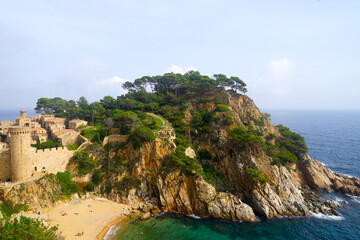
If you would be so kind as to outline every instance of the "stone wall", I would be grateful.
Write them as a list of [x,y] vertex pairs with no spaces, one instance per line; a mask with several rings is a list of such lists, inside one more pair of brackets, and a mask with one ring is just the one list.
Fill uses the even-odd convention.
[[47,173],[52,173],[56,174],[57,172],[61,172],[65,171],[65,169],[70,159],[73,155],[74,151],[70,151],[66,148],[54,148],[48,149],[36,150],[36,148],[32,148],[29,154],[28,158],[31,162],[32,171],[35,172],[42,172],[44,168],[45,169]]
[[10,150],[5,150],[0,152],[0,179],[4,182],[6,179],[11,177],[11,159]]
[[114,143],[115,142],[126,142],[128,138],[128,135],[108,135],[110,136],[106,136],[103,141],[103,146],[110,142]]
[[79,137],[79,133],[77,132],[71,132],[68,134],[66,134],[59,136],[58,137],[61,142],[61,144],[65,146],[76,143],[77,142]]

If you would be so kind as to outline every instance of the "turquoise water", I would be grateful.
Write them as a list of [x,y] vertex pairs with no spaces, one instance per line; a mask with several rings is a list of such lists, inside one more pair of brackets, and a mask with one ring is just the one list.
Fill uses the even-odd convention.
[[[335,200],[342,206],[339,210],[341,217],[329,217],[320,214],[301,218],[283,218],[270,220],[262,219],[255,223],[243,223],[226,220],[198,219],[178,214],[167,214],[142,222],[129,222],[121,227],[114,239],[152,239],[156,240],[169,239],[173,240],[188,239],[201,240],[224,239],[355,239],[360,239],[360,198],[352,197],[338,193],[319,193],[325,197]],[[309,152],[312,157],[324,163],[334,171],[354,176],[360,177],[360,111],[266,111],[272,113],[272,121],[275,125],[280,123],[301,134],[305,137],[309,148]]]

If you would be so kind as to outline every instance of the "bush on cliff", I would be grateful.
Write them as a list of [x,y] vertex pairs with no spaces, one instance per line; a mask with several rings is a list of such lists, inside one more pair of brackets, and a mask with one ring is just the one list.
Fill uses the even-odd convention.
[[263,171],[261,171],[253,167],[248,167],[250,168],[246,168],[246,172],[248,176],[249,176],[252,181],[258,183],[256,182],[264,183],[269,182],[269,179],[265,177]]
[[16,218],[11,221],[0,221],[0,239],[8,240],[12,239],[17,240],[17,239],[38,240],[53,240],[58,239],[58,232],[57,234],[58,227],[56,226],[51,227],[43,225],[43,222],[37,219],[33,219],[21,216],[19,220]]
[[56,174],[56,178],[61,188],[62,193],[67,196],[70,197],[71,194],[79,191],[78,186],[76,183],[72,182],[71,177],[69,172],[59,172]]
[[230,132],[230,140],[234,141],[232,142],[242,147],[246,145],[247,144],[254,144],[256,143],[263,144],[263,143],[262,139],[258,136],[258,134],[251,125],[249,125],[247,130],[245,129],[241,126],[234,127]]
[[12,215],[17,213],[23,210],[26,211],[28,210],[28,206],[25,204],[16,204],[14,207],[10,201],[5,201],[1,203],[0,204],[0,210],[3,216],[6,220],[9,220],[11,216]]
[[129,141],[133,143],[133,147],[136,149],[141,147],[141,145],[145,142],[149,142],[155,140],[155,136],[152,130],[147,127],[143,126],[141,126],[137,128],[132,132],[130,133],[129,137]]

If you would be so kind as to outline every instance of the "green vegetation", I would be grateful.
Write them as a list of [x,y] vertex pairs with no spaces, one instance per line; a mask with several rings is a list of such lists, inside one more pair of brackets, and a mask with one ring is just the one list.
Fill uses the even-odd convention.
[[57,142],[51,141],[51,140],[44,142],[40,143],[39,139],[36,144],[31,144],[31,146],[36,147],[38,149],[45,149],[50,148],[63,147],[63,145]]
[[123,191],[127,191],[126,192],[133,188],[140,190],[140,185],[141,181],[136,178],[131,176],[126,176],[119,182],[118,187],[120,189]]
[[[40,98],[35,109],[42,113],[52,113],[59,117],[83,119],[91,123],[92,127],[81,128],[81,134],[92,141],[95,149],[77,152],[73,158],[78,165],[78,172],[82,175],[92,173],[92,180],[85,188],[91,192],[98,184],[101,193],[110,193],[114,187],[125,190],[140,186],[140,180],[129,176],[135,163],[111,154],[132,144],[134,149],[140,148],[144,143],[154,141],[156,134],[163,127],[163,119],[170,122],[176,133],[175,141],[177,148],[173,153],[163,159],[161,172],[163,176],[172,171],[179,169],[181,174],[192,175],[201,175],[207,181],[222,189],[231,190],[230,184],[227,184],[224,176],[215,164],[221,161],[218,157],[203,149],[198,150],[198,158],[192,158],[185,155],[185,148],[190,147],[197,149],[204,147],[204,143],[218,144],[221,138],[219,133],[220,128],[229,129],[229,126],[234,126],[234,117],[238,118],[229,109],[228,95],[236,91],[243,93],[247,93],[246,84],[236,76],[228,77],[222,74],[216,74],[210,77],[195,71],[191,71],[185,74],[168,73],[163,75],[153,76],[144,76],[122,85],[129,93],[116,97],[106,96],[97,102],[89,103],[84,96],[77,101],[71,100],[67,101],[60,98]],[[273,160],[272,164],[285,165],[296,162],[300,155],[307,151],[304,139],[299,135],[280,125],[278,127],[283,137],[278,137],[274,134],[270,133],[264,127],[268,117],[270,120],[271,115],[266,113],[255,120],[250,113],[246,118],[245,127],[235,126],[230,130],[228,152],[232,156],[237,149],[243,150],[248,146],[262,147]],[[127,142],[108,144],[102,148],[100,144],[109,133],[129,136]],[[254,182],[264,182],[268,181],[261,171],[249,167],[246,171]],[[124,177],[121,181],[117,181],[112,178],[113,174],[122,174],[129,177]],[[71,150],[77,146],[68,146]],[[225,89],[231,89],[226,94]]]
[[90,172],[96,167],[96,164],[93,158],[91,157],[90,156],[90,152],[88,151],[83,150],[75,153],[72,159],[76,161],[78,164],[78,172],[82,175],[88,174]]
[[0,204],[0,210],[3,216],[6,220],[9,220],[12,214],[15,214],[23,210],[23,211],[27,211],[28,210],[28,206],[25,204],[16,204],[14,207],[10,201],[5,201],[1,203]]
[[246,172],[250,177],[253,182],[258,183],[256,182],[264,183],[269,182],[269,179],[265,177],[263,171],[257,170],[257,169],[253,167],[248,167],[250,168],[246,168]]
[[203,176],[203,170],[202,166],[198,163],[197,159],[186,156],[185,151],[185,147],[181,146],[178,146],[173,154],[165,158],[163,163],[165,172],[163,173],[165,174],[171,171],[176,169],[180,169],[181,172],[187,175],[194,175],[198,173]]
[[234,127],[230,132],[230,140],[232,140],[234,144],[238,145],[242,147],[243,147],[247,144],[254,144],[258,143],[259,144],[264,144],[260,136],[259,138],[258,132],[254,130],[254,128],[250,125],[249,125],[247,130],[240,126]]
[[132,142],[135,149],[139,148],[145,142],[149,142],[155,140],[155,136],[152,130],[147,127],[143,126],[137,128],[132,132],[130,133],[129,137],[129,141]]
[[78,185],[76,183],[72,182],[71,177],[69,172],[59,172],[55,175],[56,177],[56,179],[59,184],[61,188],[62,193],[68,197],[70,197],[72,193],[75,193],[79,191]]
[[93,174],[92,179],[92,181],[96,187],[98,185],[101,183],[103,175],[102,177],[102,171],[100,169],[96,169]]
[[282,147],[284,147],[299,158],[300,155],[305,153],[309,150],[308,149],[306,145],[304,137],[303,137],[299,134],[292,132],[289,128],[285,127],[282,125],[277,125],[277,127],[282,135],[285,137],[283,138],[278,140],[278,141]]
[[18,240],[22,239],[33,240],[54,240],[58,238],[58,232],[57,234],[58,227],[56,226],[51,227],[43,225],[43,222],[37,219],[33,219],[21,216],[19,220],[16,218],[12,221],[0,221],[0,239],[7,240]]
[[226,105],[222,104],[218,104],[215,109],[215,112],[228,112],[229,111],[229,107]]
[[83,129],[81,130],[80,134],[86,138],[92,140],[92,141],[97,143],[101,143],[105,137],[109,135],[109,128],[106,127],[102,125],[97,125],[94,127]]
[[77,148],[81,145],[79,143],[75,143],[73,144],[67,145],[68,150],[74,150],[79,149]]

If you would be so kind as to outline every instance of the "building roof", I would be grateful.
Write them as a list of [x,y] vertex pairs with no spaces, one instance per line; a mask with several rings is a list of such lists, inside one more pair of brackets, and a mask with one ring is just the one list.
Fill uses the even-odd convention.
[[60,136],[75,134],[79,134],[78,132],[72,129],[61,129],[63,130],[55,131],[52,133],[58,137],[62,137]]
[[72,122],[86,122],[88,121],[78,119],[74,119],[74,120],[69,121],[69,123]]

